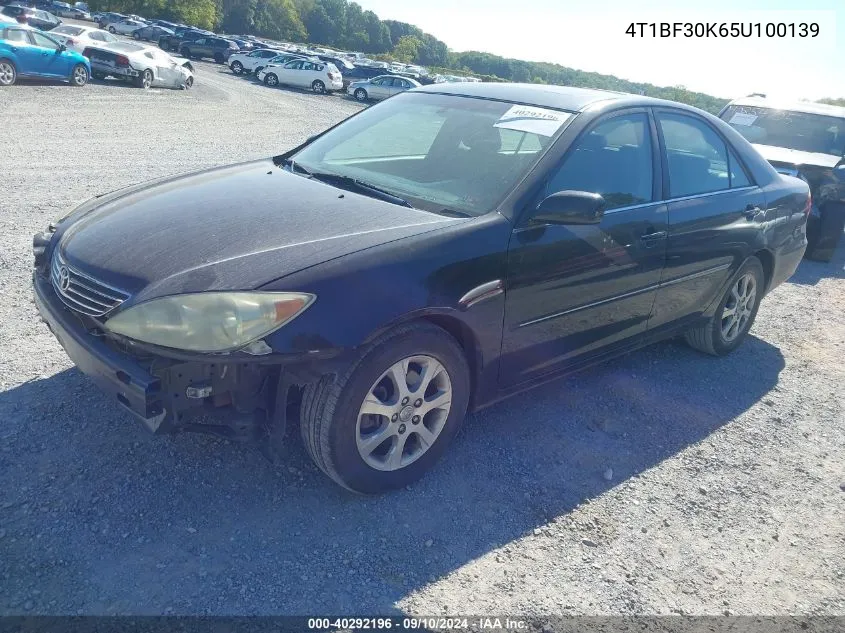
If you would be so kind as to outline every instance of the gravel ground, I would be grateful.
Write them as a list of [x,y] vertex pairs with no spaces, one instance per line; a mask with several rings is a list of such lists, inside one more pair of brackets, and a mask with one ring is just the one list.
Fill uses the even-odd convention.
[[0,110],[6,133],[0,206],[0,613],[113,614],[509,613],[514,614],[845,614],[845,400],[842,395],[845,345],[845,248],[829,266],[805,261],[794,278],[767,297],[748,342],[728,359],[705,358],[677,342],[662,344],[514,398],[470,418],[440,466],[414,488],[378,498],[352,497],[318,473],[295,441],[285,465],[272,467],[253,448],[199,435],[156,439],[109,401],[76,369],[36,315],[29,288],[31,235],[84,198],[147,178],[278,153],[360,108],[344,97],[320,97],[296,91],[271,90],[203,62],[194,91],[139,90],[112,82],[79,88],[30,83],[0,91]]

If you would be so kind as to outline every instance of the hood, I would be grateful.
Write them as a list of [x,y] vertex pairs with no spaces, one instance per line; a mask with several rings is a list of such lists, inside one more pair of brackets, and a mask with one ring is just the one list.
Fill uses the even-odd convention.
[[254,289],[286,275],[366,248],[443,227],[462,221],[388,203],[349,192],[285,171],[268,159],[155,181],[121,190],[88,202],[60,223],[54,238],[67,262],[90,276],[135,295],[132,303],[161,295],[210,290]]
[[763,157],[771,163],[788,164],[798,167],[805,166],[832,168],[842,161],[842,157],[821,153],[807,152],[780,147],[757,144],[752,145]]

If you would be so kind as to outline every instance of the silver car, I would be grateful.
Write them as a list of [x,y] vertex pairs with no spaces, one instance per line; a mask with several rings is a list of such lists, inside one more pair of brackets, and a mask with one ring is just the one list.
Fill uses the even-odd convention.
[[379,100],[387,98],[397,93],[421,86],[419,82],[406,77],[390,75],[381,75],[371,79],[353,82],[347,87],[347,93],[353,96],[357,100],[363,102],[369,100]]

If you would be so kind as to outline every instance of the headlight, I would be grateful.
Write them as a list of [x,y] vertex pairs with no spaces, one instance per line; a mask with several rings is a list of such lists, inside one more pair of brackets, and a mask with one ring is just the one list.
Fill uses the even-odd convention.
[[175,349],[202,352],[223,352],[236,350],[266,335],[289,322],[312,304],[316,297],[310,294],[287,292],[209,292],[169,296],[144,302],[128,309],[107,320],[104,326],[108,331],[139,341]]

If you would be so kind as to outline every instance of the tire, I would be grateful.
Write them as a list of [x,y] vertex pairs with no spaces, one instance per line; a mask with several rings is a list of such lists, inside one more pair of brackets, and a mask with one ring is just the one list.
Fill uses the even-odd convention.
[[133,38],[139,41],[141,40],[141,39],[140,35],[136,32],[133,32]]
[[96,71],[92,71],[92,77],[97,80],[101,81],[106,79],[106,74]]
[[324,82],[319,80],[315,80],[311,85],[312,91],[318,94],[326,94],[326,88]]
[[111,25],[108,29],[111,34],[116,34],[116,31],[114,27],[112,26]]
[[369,97],[366,91],[362,88],[357,88],[354,93],[355,99],[361,102],[367,101]]
[[273,73],[269,73],[265,75],[264,82],[266,86],[274,87],[278,86],[278,77]]
[[185,85],[185,89],[191,89],[194,83],[194,79],[193,76],[190,76],[186,78]]
[[0,62],[0,86],[10,86],[16,84],[17,75],[16,68],[14,64],[11,60],[3,59]]
[[244,68],[241,62],[237,61],[234,61],[231,65],[230,67],[233,73],[237,75],[239,75],[243,74]]
[[807,230],[807,240],[808,244],[805,254],[807,259],[829,263],[833,258],[845,226],[845,202],[827,201],[820,211],[820,215],[808,217]]
[[[325,376],[304,389],[300,417],[301,431],[306,450],[319,468],[341,486],[358,493],[373,494],[403,487],[419,479],[440,457],[456,434],[466,413],[470,394],[470,376],[467,362],[459,345],[448,333],[429,323],[412,323],[397,327],[378,338],[345,372],[335,378]],[[361,413],[365,398],[369,398],[372,405],[385,411],[386,415]],[[393,378],[392,367],[403,366],[398,372],[405,377],[404,393]],[[408,387],[409,375],[419,381],[415,391]],[[435,386],[441,396],[425,395],[429,386]],[[440,403],[427,411],[424,399]],[[434,373],[431,379],[424,379],[430,368]],[[423,443],[423,427],[429,440]],[[452,395],[448,402],[441,401],[448,394]],[[395,450],[401,440],[401,451]],[[365,425],[370,427],[364,435]],[[438,364],[444,371],[437,371]]]
[[254,69],[253,73],[257,76],[259,72],[264,68],[260,66],[259,66]]
[[220,53],[215,53],[213,58],[216,63],[221,64],[225,61],[223,57]]
[[177,51],[181,57],[183,57],[187,59],[193,59],[192,55],[191,57],[191,52],[189,48],[182,48]]
[[140,88],[145,89],[149,89],[151,86],[154,78],[151,70],[147,69],[135,80],[135,85]]
[[86,85],[90,78],[87,68],[84,64],[76,64],[72,70],[70,77],[70,84],[75,87],[82,87]]
[[[691,329],[685,333],[686,342],[696,350],[715,356],[725,356],[740,346],[754,322],[764,293],[765,276],[762,265],[757,257],[750,257],[731,279],[727,290],[712,317],[701,327]],[[743,295],[741,284],[749,279],[753,281],[754,298],[737,299]],[[729,313],[731,310],[740,312],[740,317],[731,321]],[[725,332],[725,328],[732,324],[732,328]]]

